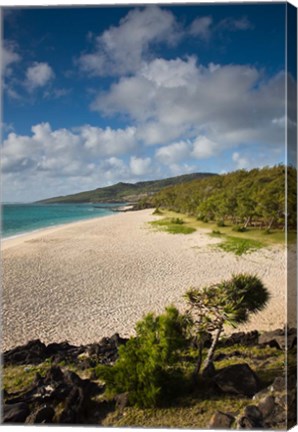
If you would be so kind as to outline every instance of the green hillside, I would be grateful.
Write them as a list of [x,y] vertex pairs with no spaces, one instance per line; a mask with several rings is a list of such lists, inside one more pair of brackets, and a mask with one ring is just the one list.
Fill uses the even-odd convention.
[[61,196],[43,200],[38,202],[47,204],[54,203],[86,203],[90,202],[94,203],[99,202],[107,202],[111,203],[116,202],[136,202],[140,199],[151,195],[167,187],[191,181],[195,179],[202,179],[207,177],[214,176],[214,174],[208,173],[195,173],[159,180],[139,182],[134,184],[121,182],[114,185],[65,196]]

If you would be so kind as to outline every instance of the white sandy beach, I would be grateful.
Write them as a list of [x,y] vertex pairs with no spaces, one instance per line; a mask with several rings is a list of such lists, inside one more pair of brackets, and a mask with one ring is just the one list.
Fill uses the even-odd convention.
[[[184,307],[182,296],[190,286],[200,287],[230,277],[232,273],[247,272],[257,274],[270,290],[271,298],[266,310],[252,318],[251,322],[240,329],[249,330],[255,329],[262,330],[273,329],[283,326],[285,321],[286,273],[286,260],[284,248],[279,246],[263,249],[241,257],[220,250],[213,246],[218,240],[210,237],[202,230],[189,235],[175,235],[154,231],[146,222],[156,219],[151,210],[129,212],[48,229],[11,239],[2,241],[2,308],[3,312],[2,331],[2,351],[39,337],[45,343],[67,340],[75,345],[99,341],[104,336],[109,336],[116,332],[123,336],[131,336],[136,321],[149,311],[161,312],[166,305],[173,304]],[[291,299],[289,303],[294,304],[295,300]]]

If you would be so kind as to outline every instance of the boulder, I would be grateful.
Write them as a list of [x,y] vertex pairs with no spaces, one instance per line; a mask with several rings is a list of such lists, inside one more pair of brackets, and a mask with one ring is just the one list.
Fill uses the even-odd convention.
[[270,387],[271,392],[272,391],[275,391],[282,392],[286,390],[286,385],[287,385],[285,376],[279,376],[277,377],[276,377]]
[[244,429],[259,429],[264,427],[263,422],[263,417],[261,412],[256,405],[249,405],[247,406],[246,406],[243,413],[239,418],[237,422],[237,428]]
[[259,342],[258,340],[259,345],[269,345],[270,347],[274,347],[282,350],[289,349],[293,348],[297,343],[297,336],[296,329],[292,329],[288,330],[287,335],[284,329],[277,329],[277,330],[265,332],[259,336]]
[[257,406],[262,414],[263,418],[265,419],[271,414],[274,409],[275,405],[275,398],[272,396],[266,396],[260,400]]
[[231,428],[232,425],[235,420],[235,418],[229,414],[221,412],[222,411],[216,411],[213,415],[211,419],[210,418],[209,427],[211,429],[227,429]]
[[214,383],[224,392],[229,393],[239,394],[251,397],[258,391],[259,385],[259,380],[257,376],[254,371],[250,368],[248,364],[244,363],[242,364],[237,364],[223,368],[216,373],[213,378]]
[[258,344],[259,332],[255,330],[256,331],[246,332],[248,333],[242,332],[236,332],[231,334],[228,338],[220,340],[218,344],[218,346],[228,347],[231,346],[235,345],[252,346]]
[[22,364],[22,365],[29,364],[38,364],[42,362],[46,359],[46,345],[38,339],[37,340],[33,340],[29,342],[25,345],[19,346],[11,350],[9,350],[3,353],[3,362],[6,366],[6,364],[13,364],[17,365]]
[[52,423],[53,418],[55,414],[55,411],[53,407],[45,404],[43,407],[39,408],[28,416],[26,419],[26,423],[29,424],[41,424]]
[[126,393],[122,393],[115,396],[116,408],[117,409],[120,411],[122,411],[125,407],[129,405],[129,396],[128,392],[124,392]]
[[85,409],[86,401],[83,389],[80,387],[75,387],[71,389],[71,390],[65,401],[65,406],[62,412],[58,418],[58,424],[83,424],[85,419]]
[[29,405],[28,404],[23,402],[18,402],[20,403],[5,404],[3,405],[2,420],[3,423],[24,423],[26,419],[30,413]]

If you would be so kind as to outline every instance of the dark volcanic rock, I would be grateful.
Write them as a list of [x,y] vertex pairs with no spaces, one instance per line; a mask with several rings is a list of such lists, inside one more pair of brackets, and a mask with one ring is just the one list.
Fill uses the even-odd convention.
[[235,420],[236,419],[232,416],[226,413],[224,413],[220,411],[216,411],[212,417],[209,423],[209,428],[212,429],[226,429],[230,428]]
[[[13,365],[38,364],[43,362],[49,357],[56,365],[60,362],[70,362],[74,363],[83,369],[86,368],[93,367],[96,363],[107,364],[112,364],[118,359],[118,347],[126,343],[127,339],[121,338],[117,333],[109,338],[104,338],[98,343],[79,346],[72,345],[67,342],[56,343],[52,343],[47,346],[39,340],[34,340],[29,342],[25,345],[14,348],[3,353],[3,363],[6,365],[10,364]],[[86,357],[81,360],[79,356],[84,353]]]
[[275,404],[275,399],[274,397],[269,395],[260,400],[259,404],[258,402],[258,407],[264,418],[268,417],[272,412],[274,410]]
[[27,425],[28,424],[35,424],[48,423],[52,423],[53,418],[55,414],[55,411],[53,407],[49,405],[44,405],[43,407],[39,408],[28,416],[26,420]]
[[46,347],[44,343],[43,343],[38,339],[29,342],[25,345],[17,347],[11,350],[4,352],[3,356],[3,360],[4,364],[16,364],[14,365],[23,364],[38,364],[44,361],[46,357],[45,352],[46,354]]
[[272,331],[265,332],[259,336],[259,345],[268,345],[271,347],[275,347],[282,350],[286,349],[290,349],[294,347],[297,343],[297,336],[296,329],[291,328],[286,333],[284,329],[279,329]]
[[227,347],[235,345],[252,346],[258,344],[259,332],[257,331],[246,332],[239,332],[233,333],[226,339],[220,340],[218,344],[219,347]]
[[18,402],[20,403],[4,404],[3,407],[3,417],[2,419],[3,423],[21,423],[25,422],[26,419],[30,412],[28,404],[23,402]]
[[[12,422],[17,422],[36,423],[51,423],[55,416],[55,407],[63,402],[64,408],[58,419],[59,423],[84,423],[86,419],[86,409],[89,405],[93,396],[103,393],[104,387],[97,384],[87,379],[81,379],[78,375],[71,371],[67,371],[63,372],[59,367],[53,366],[48,371],[44,378],[37,376],[31,388],[26,392],[20,392],[19,394],[7,395],[6,405],[4,406],[5,420]],[[28,406],[30,404],[32,411],[30,415]]]
[[224,368],[218,371],[213,378],[213,380],[218,387],[224,392],[244,395],[252,397],[257,392],[259,385],[259,381],[257,376],[249,366],[248,364],[244,363],[242,364],[237,364],[230,366]]

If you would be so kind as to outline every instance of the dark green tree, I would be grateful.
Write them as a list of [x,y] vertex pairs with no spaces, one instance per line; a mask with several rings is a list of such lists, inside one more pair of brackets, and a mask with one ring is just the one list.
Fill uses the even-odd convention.
[[207,332],[213,333],[213,340],[204,363],[203,369],[209,366],[213,359],[214,353],[220,336],[224,329],[224,325],[230,325],[235,327],[239,324],[247,322],[250,314],[259,312],[265,307],[269,299],[269,293],[259,278],[255,276],[247,274],[233,275],[232,279],[199,289],[190,289],[185,296],[190,308],[189,312],[192,317],[193,321],[199,340],[199,355],[194,374],[196,378],[200,371],[202,362],[202,347],[204,336]]
[[180,350],[186,346],[186,335],[189,322],[186,315],[181,315],[175,307],[168,307],[163,315],[156,316],[153,314],[149,314],[141,321],[136,324],[136,337],[131,338],[125,345],[120,347],[119,352],[119,357],[114,366],[97,368],[98,376],[104,379],[108,391],[113,394],[128,392],[129,402],[140,407],[154,407],[169,399],[173,392],[180,372],[177,363]]

